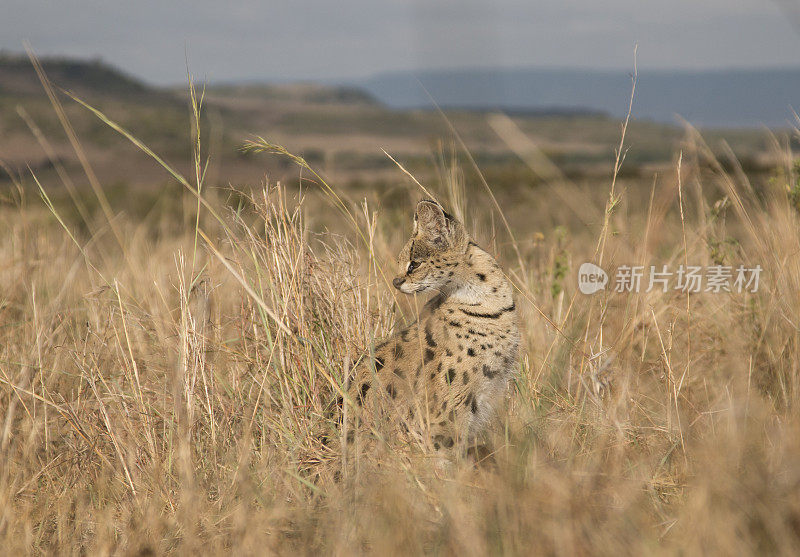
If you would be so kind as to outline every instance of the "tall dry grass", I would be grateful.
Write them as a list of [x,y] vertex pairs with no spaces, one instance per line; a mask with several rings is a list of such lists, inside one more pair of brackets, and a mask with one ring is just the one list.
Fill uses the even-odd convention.
[[[168,168],[184,190],[183,224],[132,220],[108,208],[78,228],[49,197],[50,184],[19,184],[0,211],[0,540],[5,553],[90,554],[440,553],[487,554],[794,553],[800,542],[800,335],[800,227],[790,188],[798,182],[789,159],[771,183],[754,187],[742,172],[725,172],[698,135],[690,133],[672,175],[656,177],[650,190],[618,181],[609,197],[607,185],[558,182],[557,195],[541,189],[493,197],[490,188],[465,188],[456,166],[442,166],[442,184],[427,187],[462,215],[481,244],[496,252],[517,288],[524,335],[522,363],[502,421],[494,431],[494,463],[442,472],[422,459],[357,460],[354,474],[342,474],[341,458],[324,438],[338,434],[331,408],[363,348],[413,316],[422,300],[401,300],[389,287],[393,255],[407,232],[411,207],[386,207],[350,200],[295,156],[307,185],[304,191],[263,185],[245,196],[203,185],[205,162],[197,128],[195,174],[191,181]],[[576,270],[583,261],[601,262],[608,270],[620,265],[762,265],[762,281],[758,293],[604,292],[588,298],[577,291]],[[292,156],[260,140],[249,147]],[[196,118],[203,97],[191,97]]]

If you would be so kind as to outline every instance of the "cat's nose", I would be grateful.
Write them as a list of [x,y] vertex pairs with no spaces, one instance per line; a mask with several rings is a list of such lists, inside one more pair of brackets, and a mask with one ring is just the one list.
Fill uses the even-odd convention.
[[395,277],[392,282],[395,288],[400,289],[400,288],[405,281],[405,277]]

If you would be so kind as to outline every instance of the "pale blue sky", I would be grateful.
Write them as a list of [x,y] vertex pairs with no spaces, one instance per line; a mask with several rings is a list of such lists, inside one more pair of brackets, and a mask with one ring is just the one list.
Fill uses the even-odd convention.
[[263,80],[352,78],[393,70],[487,66],[548,66],[602,68],[631,68],[634,44],[638,43],[641,68],[684,68],[701,69],[739,67],[800,66],[800,33],[793,23],[790,6],[800,6],[800,0],[413,0],[309,0],[275,1],[235,0],[230,2],[149,0],[4,0],[0,17],[0,50],[20,51],[26,38],[38,53],[101,58],[153,83],[176,83],[185,81],[186,55],[194,76],[211,81],[246,79]]

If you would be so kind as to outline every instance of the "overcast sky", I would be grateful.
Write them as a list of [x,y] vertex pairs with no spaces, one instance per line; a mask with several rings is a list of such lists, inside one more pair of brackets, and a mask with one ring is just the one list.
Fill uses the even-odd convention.
[[737,67],[800,66],[800,20],[791,16],[800,0],[295,0],[173,1],[167,0],[3,0],[0,12],[0,50],[19,51],[27,39],[37,53],[101,58],[155,84],[184,82],[187,56],[194,77],[214,82],[241,79],[271,80],[355,78],[392,70],[487,66],[545,66],[619,69],[632,67],[634,45],[638,43],[640,68],[685,68],[700,69]]

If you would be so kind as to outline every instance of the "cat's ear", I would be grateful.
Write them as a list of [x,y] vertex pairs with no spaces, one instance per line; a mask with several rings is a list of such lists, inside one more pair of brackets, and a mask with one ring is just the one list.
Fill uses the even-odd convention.
[[452,248],[459,244],[465,236],[463,226],[444,210],[438,203],[428,200],[423,200],[418,203],[415,213],[414,222],[415,233],[434,246],[440,249]]

